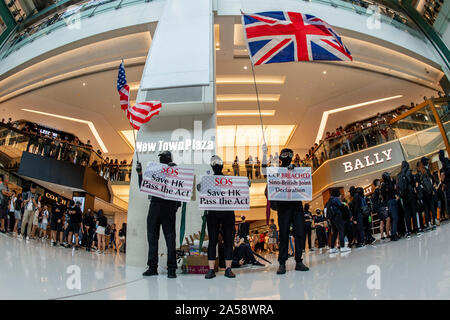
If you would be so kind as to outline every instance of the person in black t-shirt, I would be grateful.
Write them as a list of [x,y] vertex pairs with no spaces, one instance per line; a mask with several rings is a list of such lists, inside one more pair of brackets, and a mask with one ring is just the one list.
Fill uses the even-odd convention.
[[305,204],[304,209],[304,225],[303,246],[302,250],[305,251],[306,239],[308,240],[308,247],[310,252],[314,250],[313,246],[311,242],[312,218],[312,214],[309,209],[310,209],[310,205],[309,204]]
[[325,228],[327,223],[322,211],[318,208],[315,212],[316,214],[313,219],[316,232],[316,236],[318,240],[319,252],[320,255],[322,253],[322,249],[327,245],[327,238]]
[[83,228],[86,247],[86,251],[90,251],[91,250],[92,242],[95,230],[95,219],[91,210],[89,208],[86,214],[83,219]]
[[75,249],[78,250],[79,246],[79,236],[78,238],[81,223],[82,221],[82,215],[80,206],[80,202],[75,203],[72,199],[69,204],[68,214],[70,218],[68,229],[69,229],[68,238],[68,246],[66,247],[72,247],[72,234],[76,235],[75,236]]
[[107,225],[107,219],[104,215],[102,210],[101,209],[98,211],[98,215],[97,219],[98,223],[97,228],[97,235],[98,249],[96,253],[99,254],[104,254],[105,246],[105,232]]
[[58,234],[61,230],[62,226],[62,220],[63,214],[65,211],[65,209],[63,205],[59,203],[57,203],[52,209],[51,217],[50,221],[51,233],[51,245],[56,247],[57,243],[57,238]]

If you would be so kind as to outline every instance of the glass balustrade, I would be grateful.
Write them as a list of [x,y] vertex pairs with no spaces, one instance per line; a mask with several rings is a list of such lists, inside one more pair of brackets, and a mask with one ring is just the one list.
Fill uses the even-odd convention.
[[153,1],[154,0],[99,0],[97,1],[85,1],[77,4],[69,9],[65,8],[64,11],[58,12],[43,20],[21,31],[13,33],[8,40],[4,42],[3,46],[0,49],[0,59],[4,59],[13,52],[18,50],[24,46],[43,36],[47,35],[56,30],[65,27],[76,29],[83,26],[83,23],[86,23],[87,19],[100,14],[114,10],[118,10],[122,8],[137,4]]
[[78,165],[91,167],[98,174],[108,180],[117,181],[129,181],[130,176],[129,173],[131,169],[129,164],[122,165],[108,162],[90,147],[84,146],[66,141],[17,129],[13,125],[0,124],[0,162],[5,169],[17,170],[20,164],[20,160],[23,152],[29,152],[40,156],[68,162]]

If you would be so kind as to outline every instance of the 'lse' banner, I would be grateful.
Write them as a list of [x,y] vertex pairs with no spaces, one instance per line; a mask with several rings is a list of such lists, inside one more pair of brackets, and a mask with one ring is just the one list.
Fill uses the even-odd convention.
[[292,170],[289,170],[284,167],[267,167],[267,176],[268,198],[270,200],[285,201],[289,201],[312,200],[312,182],[311,167],[297,167]]
[[171,167],[165,164],[157,163],[149,163],[147,166],[143,176],[143,181],[141,187],[141,191],[148,193],[153,196],[156,196],[168,200],[172,200],[184,202],[189,202],[191,198],[194,176],[194,169],[175,166]]
[[223,211],[244,210],[248,210],[250,209],[248,178],[246,177],[213,175],[215,176],[203,176],[201,180],[201,189],[199,193],[199,209],[206,210],[219,210]]

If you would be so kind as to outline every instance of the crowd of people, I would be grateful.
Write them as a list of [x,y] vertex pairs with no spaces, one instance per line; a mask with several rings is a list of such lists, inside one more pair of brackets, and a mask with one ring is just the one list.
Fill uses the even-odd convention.
[[[373,233],[376,229],[380,234],[380,241],[397,241],[402,238],[409,239],[414,235],[420,236],[425,232],[435,230],[441,222],[449,219],[450,197],[450,161],[441,150],[438,156],[443,167],[438,171],[431,171],[429,158],[423,157],[418,161],[414,173],[407,162],[403,161],[400,172],[394,177],[385,171],[380,178],[373,181],[374,190],[371,194],[365,195],[363,188],[353,186],[349,188],[348,197],[338,188],[332,190],[331,195],[323,210],[318,208],[311,212],[310,206],[307,202],[303,207],[304,221],[304,238],[302,244],[304,253],[307,243],[310,253],[317,251],[322,254],[324,249],[329,249],[329,253],[345,252],[371,244],[376,241]],[[275,253],[279,245],[278,230],[272,218],[267,231],[249,231],[249,245],[255,253]],[[292,229],[289,241],[289,255],[292,256],[295,251],[294,231]],[[245,233],[238,232],[236,238],[246,237]],[[313,232],[315,232],[315,241],[311,242]]]
[[91,167],[95,172],[107,180],[114,181],[125,181],[131,177],[131,163],[127,163],[127,160],[110,159],[109,157],[104,158],[100,150],[94,151],[89,139],[86,143],[81,142],[77,137],[67,134],[44,132],[38,128],[36,124],[27,122],[20,124],[19,121],[13,121],[10,117],[6,123],[4,118],[1,123],[4,127],[11,129],[20,134],[16,135],[9,131],[4,131],[0,133],[0,146],[5,145],[17,146],[17,144],[26,142],[25,151],[45,157],[49,157],[57,160],[70,162],[78,165]]
[[[51,246],[58,246],[77,249],[83,248],[87,251],[95,250],[96,254],[103,255],[109,249],[119,253],[121,249],[126,252],[126,223],[123,223],[122,228],[118,231],[115,224],[108,224],[107,218],[101,209],[95,213],[89,208],[84,214],[81,209],[81,203],[70,200],[67,207],[59,201],[51,206],[44,203],[41,195],[36,192],[36,185],[32,183],[29,189],[19,193],[14,190],[9,190],[8,183],[8,178],[0,173],[0,232],[16,237],[20,240],[25,239],[28,244],[30,240],[43,241],[50,241]],[[107,243],[107,236],[110,237]]]

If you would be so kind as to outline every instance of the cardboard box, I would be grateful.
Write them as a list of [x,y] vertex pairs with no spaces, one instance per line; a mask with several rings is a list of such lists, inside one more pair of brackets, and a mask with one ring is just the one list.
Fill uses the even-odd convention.
[[[189,274],[205,274],[209,271],[208,257],[203,255],[192,255],[187,257],[187,269]],[[218,271],[218,259],[216,259],[215,267],[215,271]]]

